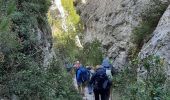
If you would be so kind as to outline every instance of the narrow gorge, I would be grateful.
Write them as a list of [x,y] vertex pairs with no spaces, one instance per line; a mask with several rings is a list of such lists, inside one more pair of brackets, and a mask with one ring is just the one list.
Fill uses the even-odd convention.
[[[170,100],[170,53],[170,0],[0,0],[0,100],[82,100],[85,98],[77,92],[74,86],[73,80],[75,75],[75,68],[70,73],[66,71],[65,64],[67,63],[74,64],[74,62],[78,60],[86,66],[94,66],[101,64],[104,57],[108,57],[116,72],[112,80],[112,88],[111,95],[114,100]],[[87,100],[92,100],[95,98],[87,97]]]

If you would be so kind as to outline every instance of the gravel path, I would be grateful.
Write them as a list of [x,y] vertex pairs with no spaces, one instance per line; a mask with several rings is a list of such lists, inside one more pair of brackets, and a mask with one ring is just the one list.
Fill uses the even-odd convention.
[[[83,100],[96,100],[94,98],[94,94],[89,95],[91,94],[88,93],[88,89],[89,88],[85,87],[85,92],[84,90],[85,96],[84,95]],[[74,77],[74,85],[78,91],[77,82],[76,84],[76,79]]]
[[[88,92],[88,88],[86,86],[85,91],[85,97],[84,95],[83,100],[95,100],[94,95],[95,94],[91,94],[91,96]],[[112,100],[121,100],[120,97],[120,96],[114,89],[113,89],[112,93],[113,91],[112,96]],[[77,83],[76,82],[76,78],[74,78],[74,85],[77,90],[78,90]],[[111,99],[110,98],[110,100],[111,100]]]

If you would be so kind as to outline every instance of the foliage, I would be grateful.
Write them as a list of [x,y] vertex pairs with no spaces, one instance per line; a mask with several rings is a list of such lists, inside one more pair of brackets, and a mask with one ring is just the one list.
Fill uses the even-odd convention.
[[[133,43],[137,46],[133,48],[131,48],[130,55],[132,57],[131,59],[133,60],[132,62],[123,72],[119,73],[117,77],[115,79],[116,84],[117,82],[117,87],[120,87],[121,93],[123,98],[121,99],[130,100],[168,100],[169,96],[166,94],[170,94],[169,89],[165,89],[170,87],[166,86],[168,87],[165,87],[165,82],[167,77],[164,70],[163,60],[158,57],[152,56],[150,56],[142,60],[142,61],[134,59],[137,55],[140,49],[142,48],[143,44],[147,42],[150,38],[152,33],[155,29],[157,25],[159,20],[163,14],[168,5],[168,2],[167,4],[163,4],[160,2],[153,0],[153,4],[150,5],[150,7],[145,9],[141,16],[142,17],[142,21],[139,26],[134,29],[133,32]],[[137,76],[137,70],[142,69],[140,68],[144,69],[145,73],[142,77]],[[134,68],[133,66],[135,65],[137,67]],[[134,65],[134,60],[136,62]],[[133,77],[131,76],[134,74],[135,74]]]
[[[129,64],[126,66],[124,67],[126,68],[117,74],[113,76],[113,86],[116,90],[117,91],[119,92],[123,100],[123,97],[128,96],[129,99],[132,100],[130,99],[135,100],[131,98],[135,98],[136,95],[135,84],[137,81],[137,68],[138,68],[137,66],[139,62],[137,59],[135,60],[134,60]],[[129,89],[130,87],[130,91]]]
[[[167,100],[166,98],[170,97],[166,94],[169,94],[169,87],[165,85],[167,78],[165,71],[163,67],[164,67],[163,63],[164,61],[158,57],[153,56],[149,56],[141,61],[139,60],[135,60],[120,73],[114,77],[114,87],[119,91],[122,96],[122,100]],[[138,74],[140,75],[137,75],[137,69],[140,69],[138,68],[144,69],[145,74],[139,73]]]
[[[166,79],[166,74],[165,72],[163,63],[164,61],[157,56],[156,57],[152,56],[148,56],[150,57],[144,59],[142,62],[144,64],[142,64],[144,68],[147,72],[146,73],[146,77],[142,78],[144,83],[142,86],[140,83],[139,87],[139,91],[140,89],[141,94],[139,94],[141,98],[146,98],[148,100],[164,100],[163,96],[165,95],[164,87]],[[141,97],[144,96],[146,97]],[[144,91],[146,92],[143,92]],[[142,94],[144,95],[141,95]]]
[[65,9],[65,10],[69,15],[67,19],[68,21],[73,23],[73,25],[77,25],[79,22],[80,21],[80,17],[76,14],[76,11],[74,7],[73,2],[75,0],[61,0],[62,4]]
[[65,60],[72,62],[78,59],[79,60],[84,64],[87,65],[96,65],[101,63],[102,57],[102,53],[100,47],[101,45],[99,41],[95,40],[95,41],[91,43],[87,43],[83,45],[83,49],[77,47],[75,43],[75,36],[80,34],[77,34],[80,32],[81,34],[81,32],[83,28],[82,24],[78,15],[77,15],[73,5],[73,0],[62,0],[62,4],[65,10],[66,15],[68,14],[68,16],[66,16],[66,21],[67,31],[65,31],[63,30],[61,25],[63,24],[61,19],[59,19],[56,15],[55,17],[56,12],[54,11],[49,11],[48,16],[50,23],[53,27],[56,27],[53,30],[53,36],[56,40],[58,42],[55,42],[54,46],[56,47],[61,54],[62,59]]
[[136,53],[138,53],[141,48],[145,42],[146,43],[150,38],[152,33],[156,27],[161,17],[168,6],[168,4],[166,4],[159,2],[158,4],[158,1],[153,1],[153,4],[150,5],[150,7],[146,8],[142,14],[141,13],[142,21],[139,26],[134,29],[133,32],[133,42],[136,46],[138,52]]
[[[50,75],[49,79],[50,78],[52,79],[51,82],[59,82],[55,84],[53,84],[55,89],[56,89],[56,97],[61,97],[65,100],[69,100],[70,98],[75,100],[79,100],[83,99],[77,94],[77,91],[76,91],[74,86],[73,83],[72,77],[65,71],[63,66],[59,66],[62,64],[57,63],[53,62],[55,63],[52,63],[52,67],[50,67],[49,71]],[[52,80],[54,79],[52,78],[57,78],[56,80]],[[61,60],[60,62],[62,62]]]
[[[73,0],[61,0],[62,4],[62,5],[64,8],[66,15],[64,20],[65,20],[65,23],[63,23],[63,20],[60,18],[58,16],[57,10],[49,10],[48,15],[48,19],[52,28],[54,40],[54,46],[60,53],[60,57],[63,59],[61,60],[66,60],[71,62],[75,61],[76,57],[76,56],[79,52],[79,48],[77,46],[75,42],[75,38],[77,34],[78,36],[78,32],[80,32],[81,25],[79,15],[77,15],[73,5]],[[68,30],[64,30],[62,27],[63,24],[65,24],[67,29]]]
[[87,65],[91,65],[95,66],[99,64],[101,64],[103,58],[102,51],[100,47],[101,47],[101,43],[97,40],[96,40],[91,43],[86,43],[84,46],[83,50],[80,50],[78,57],[83,64]]
[[13,73],[9,75],[5,75],[3,78],[3,80],[10,80],[7,82],[3,83],[9,87],[9,94],[12,93],[13,93],[19,96],[21,100],[22,99],[27,100],[33,99],[33,100],[37,99],[42,100],[56,100],[60,99],[69,100],[69,98],[71,98],[75,100],[81,100],[73,86],[72,78],[67,74],[59,62],[59,61],[52,60],[54,61],[47,67],[49,68],[44,71],[42,68],[38,67],[37,63],[35,61],[31,61],[27,59],[29,58],[25,58],[25,60],[23,63],[27,68],[26,70],[22,70],[15,73]]
[[49,68],[44,68],[43,63],[43,59],[44,59],[42,47],[45,45],[45,40],[39,41],[37,37],[38,30],[41,30],[45,35],[48,42],[52,41],[52,38],[50,37],[51,31],[48,25],[46,14],[48,10],[50,4],[50,0],[0,0],[0,59],[1,57],[0,66],[0,86],[4,86],[6,91],[0,92],[0,96],[10,99],[13,94],[17,95],[21,100],[69,100],[71,97],[75,100],[82,100],[77,94],[73,86],[72,81],[69,75],[64,71],[62,66],[61,61],[54,59],[48,67]]

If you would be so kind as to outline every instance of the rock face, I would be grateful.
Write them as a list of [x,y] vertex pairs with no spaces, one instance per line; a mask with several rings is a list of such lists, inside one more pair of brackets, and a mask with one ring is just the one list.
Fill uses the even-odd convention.
[[87,0],[80,3],[76,3],[76,8],[81,17],[81,18],[85,25],[84,37],[83,42],[85,43],[94,41],[95,39],[100,40],[105,50],[107,55],[113,60],[113,64],[116,68],[120,68],[127,63],[128,59],[128,52],[129,50],[133,45],[131,41],[131,37],[133,28],[137,26],[141,20],[140,15],[142,13],[143,9],[148,7],[148,5],[152,2],[149,0]]
[[54,57],[56,56],[54,51],[52,47],[52,35],[50,31],[49,34],[46,30],[46,34],[43,30],[38,29],[37,35],[38,33],[37,37],[38,43],[41,44],[42,40],[44,42],[43,45],[40,45],[43,52],[42,54],[44,59],[43,60],[43,65],[46,69],[53,58]]
[[[106,55],[110,57],[113,61],[113,66],[114,66],[119,69],[120,68],[128,62],[128,53],[130,49],[130,48],[134,46],[131,40],[132,34],[132,30],[142,21],[141,14],[145,9],[146,8],[150,7],[154,0],[84,0],[81,2],[78,0],[75,4],[77,11],[80,15],[82,20],[83,21],[85,26],[83,42],[85,43],[94,41],[95,39],[99,40],[102,44],[104,51],[106,51]],[[170,65],[170,56],[167,55],[170,51],[170,46],[168,46],[170,35],[170,27],[169,29],[170,23],[169,25],[170,19],[170,13],[169,8],[168,8],[158,25],[158,26],[154,32],[154,35],[152,39],[145,45],[144,45],[142,51],[141,49],[141,54],[145,55],[150,54],[156,54],[166,59],[166,60]],[[159,0],[162,2],[166,2],[169,0]]]
[[147,56],[152,54],[157,55],[158,55],[163,58],[168,66],[167,65],[167,70],[166,70],[168,75],[170,75],[170,68],[168,67],[170,64],[170,6],[169,6],[163,15],[158,24],[156,29],[153,33],[153,36],[149,42],[144,45],[139,55],[142,59],[143,58]]

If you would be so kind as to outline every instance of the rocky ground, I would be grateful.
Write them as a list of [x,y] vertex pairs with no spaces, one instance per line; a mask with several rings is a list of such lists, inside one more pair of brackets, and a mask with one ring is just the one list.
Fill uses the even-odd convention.
[[[96,100],[94,98],[94,94],[91,94],[91,96],[88,92],[88,88],[86,86],[84,93],[85,91],[85,97],[84,95],[83,100]],[[78,91],[77,82],[76,84],[76,79],[74,77],[74,85]]]
[[[94,95],[95,94],[90,95],[88,92],[88,88],[86,86],[84,93],[85,91],[85,97],[84,95],[83,100],[95,100]],[[114,90],[113,88],[112,99],[109,100],[120,100],[119,94],[115,91]],[[76,80],[74,77],[74,85],[77,90],[78,90]]]

